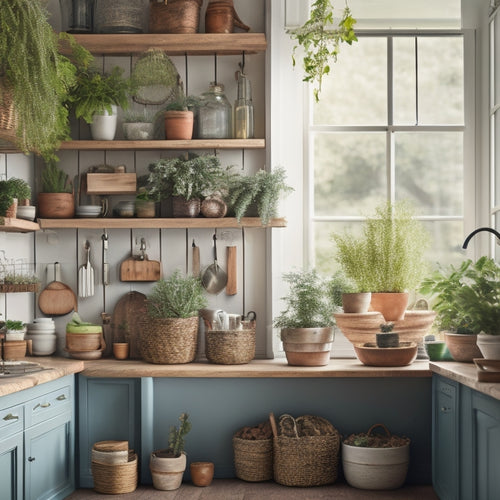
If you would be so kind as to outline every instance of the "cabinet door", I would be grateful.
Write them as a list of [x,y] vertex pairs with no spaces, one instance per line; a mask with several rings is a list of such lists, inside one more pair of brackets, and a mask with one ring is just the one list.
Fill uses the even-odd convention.
[[458,431],[458,389],[457,384],[434,375],[433,380],[433,445],[432,456],[433,482],[434,488],[441,500],[458,499],[459,482]]
[[500,402],[475,391],[472,391],[472,408],[474,447],[474,456],[472,462],[474,472],[473,474],[475,486],[475,500],[490,500],[494,498],[499,498],[500,492],[500,471],[499,467],[500,461]]
[[22,500],[23,496],[23,433],[20,432],[7,438],[0,440],[0,496],[1,500]]
[[74,450],[71,412],[66,413],[25,430],[25,496],[26,500],[63,499],[74,490]]

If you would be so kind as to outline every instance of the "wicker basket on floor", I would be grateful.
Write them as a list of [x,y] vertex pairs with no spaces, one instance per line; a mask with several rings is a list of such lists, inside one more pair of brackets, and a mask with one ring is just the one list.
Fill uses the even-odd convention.
[[255,326],[251,329],[235,330],[205,330],[205,353],[208,360],[213,363],[230,365],[235,364],[245,364],[250,362],[255,356]]
[[123,464],[104,464],[92,461],[91,466],[94,483],[94,488],[96,492],[106,494],[123,494],[132,492],[136,490],[138,479],[138,463],[137,454],[132,451],[129,454],[129,459],[127,463]]
[[[273,431],[273,459],[274,479],[277,483],[288,486],[297,486],[304,487],[325,485],[332,483],[337,479],[339,458],[340,436],[338,432],[327,420],[320,417],[303,416],[295,419],[289,415],[282,415],[279,420],[280,432],[271,413],[270,418]],[[302,418],[314,433],[315,424],[319,422],[323,427],[328,429],[329,434],[299,436],[297,432],[297,424]],[[293,429],[293,437],[284,434],[284,429],[288,423],[288,428]]]
[[232,442],[233,446],[235,470],[236,476],[240,479],[251,482],[267,481],[273,479],[273,448],[272,439],[261,439],[255,440],[243,439],[233,436]]

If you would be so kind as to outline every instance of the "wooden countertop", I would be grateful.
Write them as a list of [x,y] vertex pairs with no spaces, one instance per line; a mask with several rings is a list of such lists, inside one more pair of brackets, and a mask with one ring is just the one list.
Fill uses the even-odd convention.
[[475,363],[453,362],[450,361],[446,362],[430,362],[429,367],[431,371],[455,381],[496,399],[500,401],[500,383],[482,382],[478,382],[477,377],[477,369]]

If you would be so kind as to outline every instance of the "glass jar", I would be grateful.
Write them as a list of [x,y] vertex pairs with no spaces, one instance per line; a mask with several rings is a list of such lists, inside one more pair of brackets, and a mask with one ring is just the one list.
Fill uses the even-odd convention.
[[240,71],[238,71],[236,75],[238,84],[237,89],[237,98],[234,105],[234,137],[238,139],[246,139],[254,137],[254,112],[252,100],[251,84],[247,76]]
[[215,138],[219,139],[232,137],[232,107],[224,93],[224,87],[221,83],[211,82],[208,91],[201,95],[201,102],[198,109],[197,118],[197,128],[198,138],[203,139],[208,139]]

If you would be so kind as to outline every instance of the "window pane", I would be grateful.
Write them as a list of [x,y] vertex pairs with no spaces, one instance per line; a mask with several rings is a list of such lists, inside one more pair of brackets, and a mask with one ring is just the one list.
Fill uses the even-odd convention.
[[441,216],[452,215],[463,215],[463,136],[461,132],[420,132],[418,133],[395,133],[395,190],[397,199],[410,198],[421,214]]
[[393,91],[394,95],[393,100],[393,122],[397,125],[416,125],[416,77],[415,54],[415,39],[412,37],[397,37],[393,39],[393,63],[394,67],[393,78]]
[[386,133],[318,133],[313,135],[314,145],[314,205],[315,215],[359,215],[359,202],[362,202],[365,211],[370,210],[387,197],[385,170]]
[[385,124],[387,120],[387,41],[383,38],[361,37],[352,46],[342,45],[337,62],[331,65],[331,73],[324,78],[320,95],[320,102],[313,105],[313,125],[376,125]]

